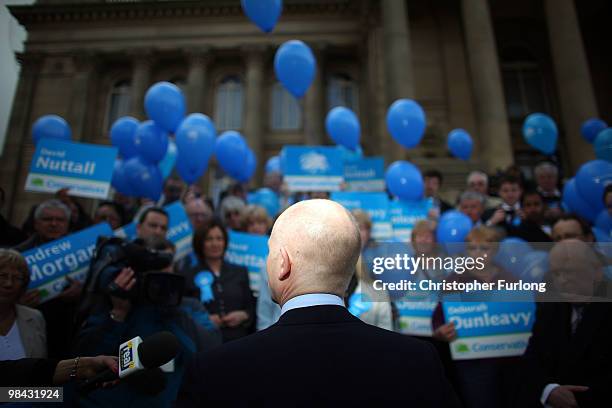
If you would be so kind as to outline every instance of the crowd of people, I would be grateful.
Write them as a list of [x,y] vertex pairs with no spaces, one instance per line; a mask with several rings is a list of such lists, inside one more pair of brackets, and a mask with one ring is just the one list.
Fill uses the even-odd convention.
[[[76,356],[116,355],[118,344],[136,336],[145,337],[167,329],[178,338],[182,348],[170,368],[154,370],[145,381],[122,382],[111,389],[102,389],[76,397],[81,406],[170,406],[179,392],[183,373],[193,355],[267,328],[277,322],[282,310],[271,298],[265,271],[256,297],[250,285],[247,269],[225,261],[229,230],[268,235],[278,214],[270,214],[262,207],[247,204],[247,188],[240,184],[231,185],[215,205],[197,186],[187,186],[173,174],[166,180],[160,202],[115,195],[113,201],[101,201],[91,215],[66,189],[34,207],[20,229],[0,219],[0,300],[0,361],[27,358],[67,359]],[[605,400],[605,388],[609,375],[605,365],[611,361],[606,344],[612,316],[608,303],[578,304],[577,303],[539,305],[533,333],[525,356],[462,361],[451,360],[448,344],[458,337],[453,323],[446,322],[439,306],[432,315],[432,337],[421,338],[433,344],[443,362],[446,374],[466,407],[499,407],[510,406],[595,407]],[[447,210],[458,209],[474,223],[467,239],[467,251],[474,256],[494,250],[490,247],[505,237],[517,237],[529,242],[594,242],[589,223],[578,216],[564,211],[557,166],[547,162],[534,167],[535,180],[529,182],[512,168],[499,178],[495,192],[489,185],[489,176],[477,170],[468,175],[465,188],[453,205],[440,197],[443,178],[438,171],[424,172],[425,194],[434,204],[427,217],[414,225],[410,239],[422,254],[436,252],[436,222]],[[136,249],[116,237],[99,243],[85,283],[68,278],[62,294],[41,304],[38,290],[27,291],[30,278],[28,267],[21,253],[103,221],[115,229],[135,220],[137,225]],[[366,253],[378,244],[371,238],[372,222],[365,210],[352,211],[359,228],[363,254],[345,294],[345,304],[356,293],[366,293],[373,277]],[[162,206],[181,200],[193,228],[192,253],[175,262],[176,247],[166,238],[170,218]],[[358,316],[365,322],[388,330],[400,331],[395,299],[391,296]],[[489,281],[502,277],[512,282],[513,276],[489,258],[483,271],[453,278]],[[327,198],[325,192],[283,197],[279,174],[266,175],[268,186],[280,195],[281,205],[309,198]],[[605,262],[585,255],[596,279],[602,280]],[[608,188],[602,200],[611,211],[612,189]],[[566,252],[561,251],[551,262],[562,262]],[[138,256],[152,256],[151,261],[135,262]],[[436,280],[438,271],[421,271]],[[300,240],[299,230],[292,239]]]

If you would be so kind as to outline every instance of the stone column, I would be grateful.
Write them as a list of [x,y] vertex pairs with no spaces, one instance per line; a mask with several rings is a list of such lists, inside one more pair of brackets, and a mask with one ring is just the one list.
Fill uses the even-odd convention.
[[324,69],[325,49],[326,45],[324,43],[312,44],[313,52],[316,59],[316,74],[314,79],[304,98],[304,115],[303,119],[304,137],[304,143],[308,145],[320,145],[324,143],[325,137],[325,133],[324,122],[327,108],[327,104],[324,87],[325,75]]
[[[411,48],[407,9],[405,0],[381,0],[384,47],[384,57],[386,84],[387,108],[396,100],[402,98],[415,98],[414,80],[413,76]],[[388,131],[385,137],[389,138],[385,144],[385,158],[390,162],[403,159],[406,154],[406,150],[394,141]]]
[[264,72],[264,47],[249,47],[245,49],[246,59],[246,97],[244,133],[249,146],[252,150],[258,162],[257,168],[253,179],[256,184],[260,185],[262,181],[263,155],[263,109],[265,101],[264,96],[263,76]]
[[141,120],[146,118],[146,115],[144,111],[144,96],[150,84],[152,60],[153,61],[151,53],[145,51],[141,52],[133,53],[133,72],[131,84],[130,107],[130,115]]
[[513,155],[509,125],[507,115],[494,34],[489,7],[487,0],[462,0],[463,24],[472,86],[475,103],[480,152],[487,171],[493,172],[497,169],[503,169],[513,163]]
[[88,103],[88,98],[91,79],[95,69],[95,63],[94,56],[89,54],[79,54],[74,57],[75,74],[72,85],[71,99],[68,114],[68,121],[71,125],[73,134],[73,139],[83,141],[92,141],[92,135],[85,134],[86,130],[86,118]]
[[4,149],[0,161],[0,184],[5,190],[5,216],[12,222],[21,223],[23,219],[15,219],[17,204],[15,200],[19,191],[23,190],[23,185],[19,185],[19,176],[20,170],[30,165],[22,160],[26,144],[31,143],[31,128],[34,118],[31,117],[32,105],[35,93],[37,78],[44,59],[44,55],[28,54],[18,54],[18,59],[21,65],[19,80],[15,94],[8,126]]
[[580,134],[581,123],[590,118],[599,116],[590,73],[575,7],[574,0],[545,0],[544,4],[547,21],[549,36],[562,116],[561,120],[564,130],[566,145],[569,155],[572,171],[577,170],[580,165],[595,158],[590,144],[583,140]]
[[187,79],[187,93],[186,97],[187,101],[188,112],[199,112],[204,113],[204,104],[206,88],[206,73],[210,59],[210,51],[207,47],[203,49],[189,50],[187,52],[189,67]]

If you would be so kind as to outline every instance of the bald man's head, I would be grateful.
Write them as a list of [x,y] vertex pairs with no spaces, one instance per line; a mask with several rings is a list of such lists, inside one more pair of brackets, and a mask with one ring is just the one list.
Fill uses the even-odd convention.
[[269,254],[267,264],[267,269],[272,296],[277,303],[283,304],[291,298],[301,294],[312,293],[331,293],[343,296],[353,273],[360,251],[360,240],[359,227],[352,215],[341,205],[332,201],[315,199],[300,202],[290,207],[281,214],[275,223],[269,241]]
[[603,278],[603,264],[593,249],[586,243],[578,239],[567,239],[555,244],[551,250],[549,256],[551,283],[562,295],[570,300],[575,297],[589,297],[594,295],[597,286]]

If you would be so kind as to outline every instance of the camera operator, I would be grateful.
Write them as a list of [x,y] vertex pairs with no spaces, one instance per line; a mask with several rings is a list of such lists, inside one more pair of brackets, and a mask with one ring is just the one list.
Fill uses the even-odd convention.
[[[167,371],[157,375],[166,383],[162,391],[157,393],[159,387],[141,381],[138,388],[130,381],[120,382],[115,388],[96,390],[82,397],[79,403],[83,406],[103,406],[162,407],[169,406],[176,397],[186,363],[195,352],[211,349],[221,343],[220,336],[212,324],[203,308],[195,299],[183,298],[184,278],[173,273],[174,245],[163,237],[151,236],[144,240],[138,239],[132,243],[122,243],[124,249],[142,243],[142,254],[134,257],[135,248],[128,249],[129,257],[91,277],[101,282],[111,281],[104,287],[95,285],[104,295],[92,308],[77,337],[75,354],[82,355],[115,354],[119,344],[137,336],[146,337],[159,331],[171,331],[181,342],[181,350]],[[107,275],[114,272],[111,279]]]

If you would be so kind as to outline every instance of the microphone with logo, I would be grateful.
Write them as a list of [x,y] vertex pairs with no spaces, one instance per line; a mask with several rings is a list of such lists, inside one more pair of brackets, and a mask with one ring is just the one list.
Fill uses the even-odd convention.
[[170,362],[178,354],[180,347],[179,342],[172,332],[164,331],[150,336],[143,340],[138,336],[119,345],[119,376],[110,369],[80,383],[79,388],[80,393],[88,393],[99,387],[103,383],[118,380],[125,380],[135,387],[146,393],[155,394],[165,387],[165,378],[159,368]]

